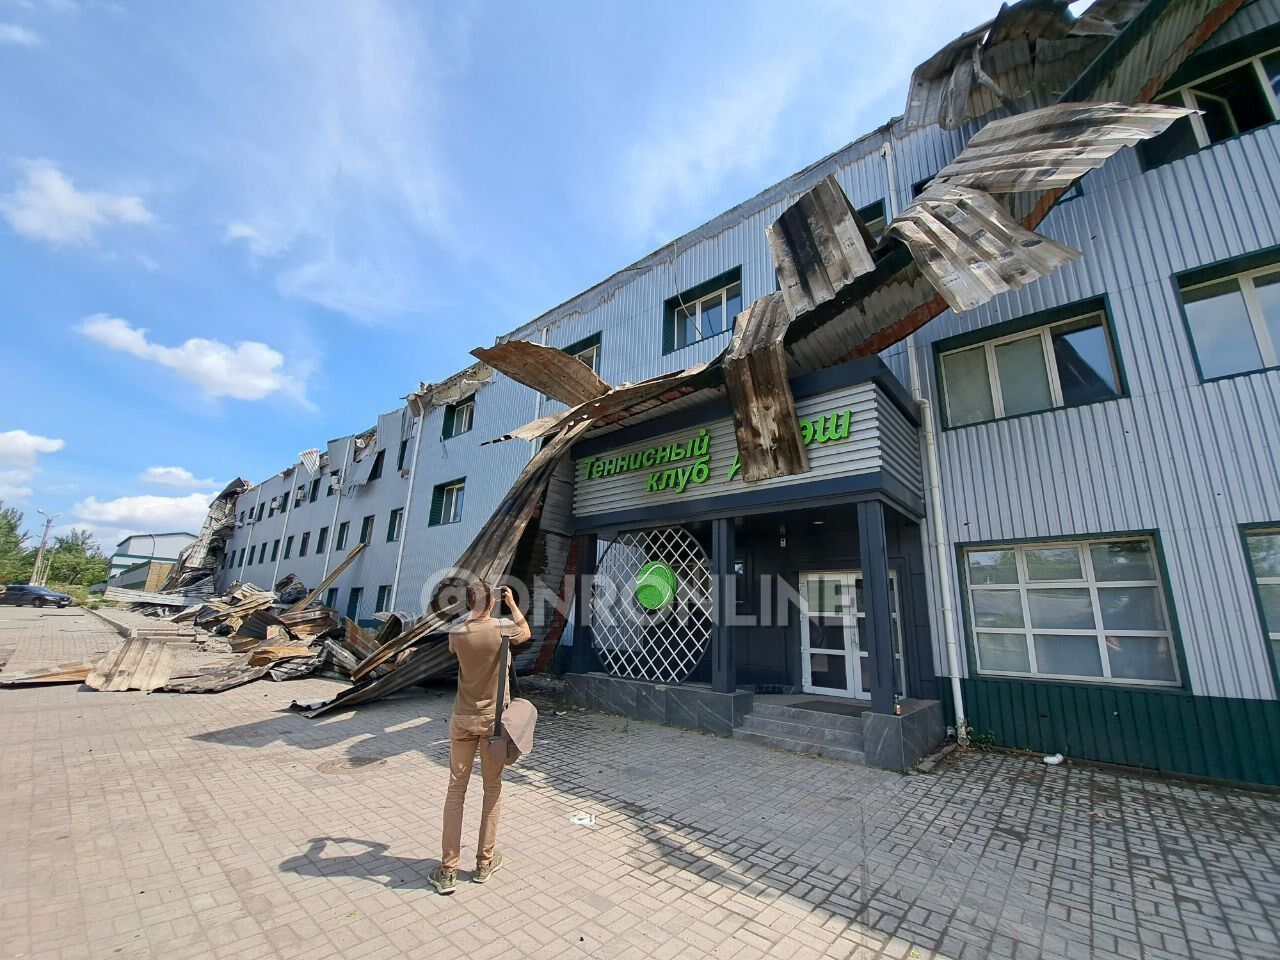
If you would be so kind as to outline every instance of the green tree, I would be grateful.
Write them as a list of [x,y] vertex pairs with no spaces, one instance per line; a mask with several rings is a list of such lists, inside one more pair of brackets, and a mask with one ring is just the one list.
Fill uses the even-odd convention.
[[50,563],[47,582],[60,584],[86,586],[106,578],[109,562],[89,531],[73,528],[66,534],[55,538],[50,551]]
[[34,558],[34,551],[28,547],[29,535],[22,530],[23,514],[15,507],[6,506],[0,500],[0,584],[17,583],[25,582],[29,579]]

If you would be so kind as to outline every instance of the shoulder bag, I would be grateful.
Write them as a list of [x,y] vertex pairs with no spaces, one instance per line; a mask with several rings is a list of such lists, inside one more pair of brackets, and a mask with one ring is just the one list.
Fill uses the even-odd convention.
[[[491,758],[505,765],[514,763],[522,756],[532,752],[537,713],[535,706],[526,699],[520,698],[513,664],[510,658],[509,640],[505,638],[501,642],[494,728],[488,739],[487,745]],[[509,704],[504,704],[508,676],[510,681],[513,697]]]

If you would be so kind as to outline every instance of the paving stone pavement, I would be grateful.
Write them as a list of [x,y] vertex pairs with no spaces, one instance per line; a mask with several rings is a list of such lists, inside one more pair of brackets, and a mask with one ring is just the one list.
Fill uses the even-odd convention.
[[[219,695],[103,694],[72,686],[0,690],[0,744],[6,786],[0,793],[0,958],[382,958],[403,957],[795,958],[1280,957],[1280,795],[1203,787],[999,755],[968,754],[936,775],[907,777],[606,716],[544,708],[535,754],[507,773],[499,841],[508,863],[485,887],[462,881],[453,898],[437,897],[425,880],[438,855],[440,810],[446,783],[448,691],[427,691],[313,721],[286,711],[289,701],[330,697],[337,682],[311,678],[282,684],[261,681]],[[0,637],[14,648],[9,669],[78,659],[120,642],[101,622],[78,612],[0,609]],[[476,782],[465,828],[474,839],[480,787]],[[578,812],[595,816],[593,827],[571,822]]]

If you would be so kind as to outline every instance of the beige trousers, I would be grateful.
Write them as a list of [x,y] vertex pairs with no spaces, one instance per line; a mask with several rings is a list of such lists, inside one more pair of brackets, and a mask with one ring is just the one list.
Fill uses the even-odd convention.
[[[441,866],[446,869],[457,870],[459,863],[465,798],[477,751],[492,732],[493,718],[479,716],[454,716],[450,722],[450,777],[444,809]],[[500,810],[502,765],[491,760],[488,749],[480,749],[483,796],[477,855],[478,863],[488,862],[493,857]]]

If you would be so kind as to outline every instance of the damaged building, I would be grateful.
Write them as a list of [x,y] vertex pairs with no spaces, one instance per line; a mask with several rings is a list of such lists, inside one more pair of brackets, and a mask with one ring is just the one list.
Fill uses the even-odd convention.
[[[326,589],[325,604],[372,628],[393,610],[419,622],[351,672],[357,682],[336,706],[374,698],[436,670],[439,632],[458,605],[448,590],[455,563],[488,557],[486,571],[569,583],[520,667],[567,671],[570,694],[586,706],[902,769],[956,726],[1005,746],[1234,781],[1280,783],[1280,125],[1280,0],[1099,0],[1081,12],[1055,0],[1008,3],[914,71],[904,114],[503,336],[452,379],[421,387],[371,428],[301,454],[291,467],[238,493],[216,560],[216,584],[320,583],[361,542],[367,547]],[[780,623],[780,596],[797,611]]]

